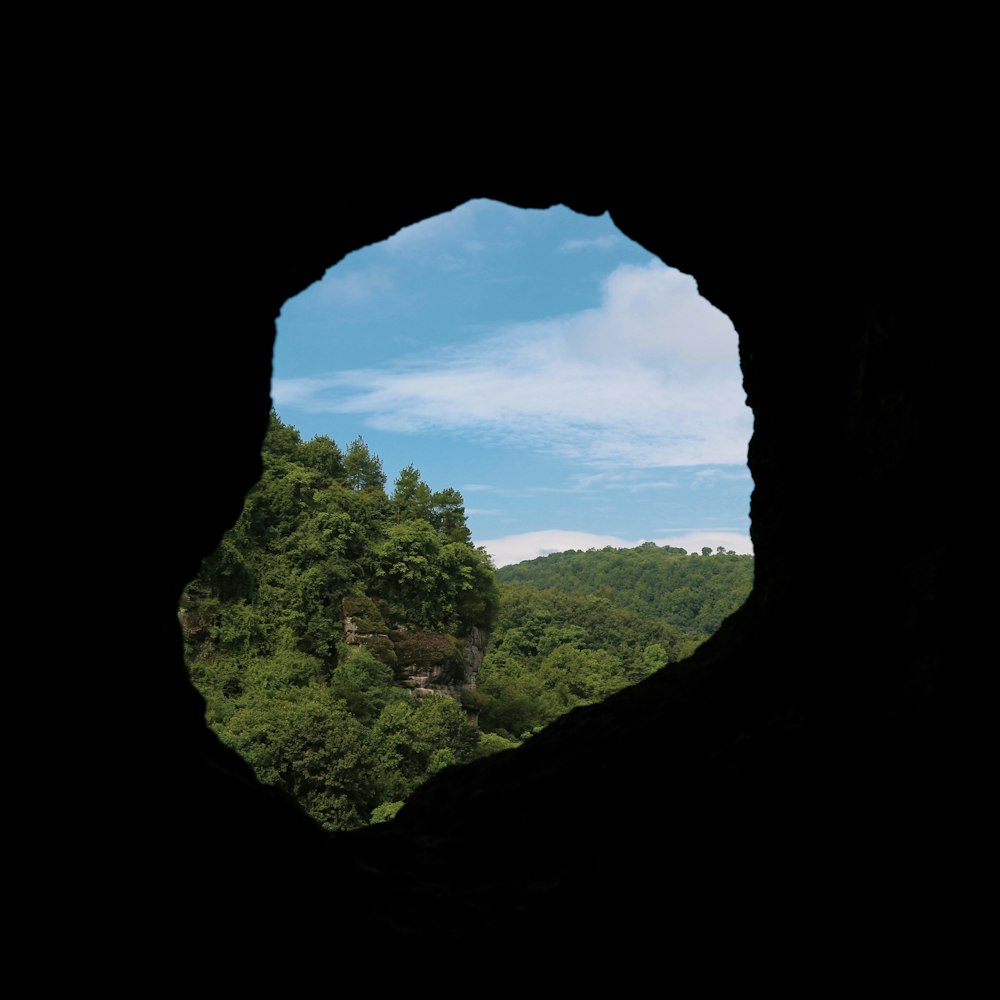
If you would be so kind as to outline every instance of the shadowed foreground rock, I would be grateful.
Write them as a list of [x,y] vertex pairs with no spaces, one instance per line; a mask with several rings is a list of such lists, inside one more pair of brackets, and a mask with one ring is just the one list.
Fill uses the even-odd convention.
[[[446,969],[476,972],[484,981],[516,975],[531,956],[544,956],[548,970],[622,963],[693,968],[711,952],[705,976],[738,976],[748,955],[767,968],[808,958],[818,970],[851,967],[876,953],[883,964],[922,945],[929,926],[948,939],[975,871],[975,810],[967,793],[975,769],[974,678],[955,649],[960,630],[955,552],[938,526],[954,519],[957,501],[944,471],[956,430],[952,298],[961,247],[941,259],[942,235],[913,216],[907,200],[874,175],[835,188],[803,180],[792,195],[775,178],[749,194],[689,178],[631,176],[627,183],[539,172],[496,183],[470,168],[453,185],[397,181],[389,190],[345,168],[322,185],[263,186],[250,206],[201,189],[191,203],[152,207],[140,242],[160,265],[133,289],[137,302],[157,302],[141,348],[160,373],[132,402],[144,439],[126,468],[128,496],[142,497],[140,554],[120,521],[110,526],[104,551],[122,553],[134,601],[124,626],[144,657],[123,666],[131,717],[109,702],[100,730],[108,746],[107,767],[94,781],[92,815],[115,818],[102,828],[109,859],[91,874],[122,916],[116,931],[130,941],[148,916],[176,903],[200,942],[235,936],[257,963],[311,963],[328,948],[345,962],[380,957],[401,971],[432,956]],[[231,521],[259,470],[259,448],[266,424],[274,319],[281,305],[349,251],[473,197],[493,197],[528,208],[561,202],[590,214],[608,210],[623,233],[698,280],[701,292],[735,322],[755,432],[750,448],[757,583],[749,601],[696,656],[595,707],[574,711],[518,750],[445,772],[421,789],[392,824],[329,838],[280,796],[261,787],[202,724],[200,699],[186,682],[176,615],[178,594]],[[186,230],[183,255],[159,251]]]

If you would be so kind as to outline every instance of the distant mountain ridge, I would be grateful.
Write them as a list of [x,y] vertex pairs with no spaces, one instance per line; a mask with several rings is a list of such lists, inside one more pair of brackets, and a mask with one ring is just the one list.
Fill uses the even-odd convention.
[[648,542],[633,548],[608,548],[587,551],[575,550],[552,554],[498,569],[495,574],[498,583],[519,583],[541,589],[553,589],[569,594],[585,594],[607,597],[616,605],[684,629],[708,635],[714,633],[725,619],[744,603],[753,585],[754,556],[704,548],[700,554]]

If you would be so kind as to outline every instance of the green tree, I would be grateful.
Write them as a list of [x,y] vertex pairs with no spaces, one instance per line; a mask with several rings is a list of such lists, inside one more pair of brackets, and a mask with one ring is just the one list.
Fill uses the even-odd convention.
[[371,818],[371,824],[373,825],[391,820],[405,804],[402,800],[393,802],[385,802],[378,806],[372,811]]
[[297,453],[298,462],[317,472],[326,480],[342,480],[346,474],[343,454],[334,441],[325,435],[319,435],[301,445]]
[[440,546],[438,535],[430,524],[424,521],[415,520],[390,525],[384,539],[375,546],[376,567],[376,592],[390,604],[398,616],[407,615],[416,626],[428,629],[444,626],[448,608],[443,608],[444,580],[438,561]]
[[364,825],[375,803],[371,799],[371,763],[361,724],[331,692],[321,685],[307,688],[254,696],[232,715],[225,726],[217,726],[220,737],[250,763],[260,780],[282,789],[297,799],[313,817],[329,830],[344,830]]
[[395,689],[395,674],[392,668],[376,659],[364,646],[355,649],[338,666],[330,678],[330,688],[335,697],[342,699],[354,717],[366,724],[373,722],[390,699]]
[[467,526],[463,495],[451,487],[432,494],[432,520],[445,542],[471,545],[471,535]]
[[629,549],[606,549],[599,551],[558,553],[498,570],[496,576],[499,583],[522,583],[540,590],[551,589],[564,593],[605,597],[614,605],[686,629],[696,630],[704,636],[715,631],[724,619],[744,602],[752,586],[754,561],[752,556],[740,556],[727,552],[717,553],[710,558],[689,558],[683,549],[648,544]]
[[359,435],[350,445],[344,459],[344,466],[346,482],[351,489],[358,491],[367,490],[383,492],[386,480],[381,459],[371,453],[363,438]]
[[[359,436],[344,455],[331,439],[321,436],[303,444],[297,431],[272,414],[262,453],[263,476],[249,493],[241,515],[185,592],[179,613],[192,676],[207,701],[206,717],[222,740],[242,753],[262,780],[287,790],[328,829],[349,829],[390,813],[414,787],[436,771],[505,743],[502,734],[487,742],[468,724],[466,711],[448,697],[417,700],[397,684],[394,667],[462,671],[464,637],[472,625],[487,627],[495,618],[500,601],[489,556],[469,543],[461,494],[451,489],[433,495],[413,465],[402,471],[391,499],[385,495],[382,464]],[[351,646],[344,641],[344,615],[352,621]]]
[[432,494],[430,488],[420,477],[420,471],[411,464],[401,470],[394,484],[394,489],[390,502],[390,512],[394,521],[423,520],[430,522],[432,513]]
[[386,705],[372,729],[372,746],[376,761],[377,785],[383,802],[405,800],[417,786],[444,766],[472,759],[478,744],[478,732],[469,724],[466,714],[457,703],[448,697],[429,695],[414,702],[396,701]]
[[297,429],[282,422],[276,411],[272,408],[270,412],[268,428],[263,447],[263,453],[277,458],[292,458],[301,444],[301,438]]

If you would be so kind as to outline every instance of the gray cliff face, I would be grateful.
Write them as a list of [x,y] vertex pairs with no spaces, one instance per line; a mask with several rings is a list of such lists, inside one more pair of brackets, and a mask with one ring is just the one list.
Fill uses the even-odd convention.
[[470,630],[462,651],[463,669],[463,690],[476,690],[478,675],[481,670],[490,634],[488,630],[473,625]]
[[457,658],[453,656],[418,666],[403,667],[404,673],[401,684],[410,689],[418,696],[440,693],[461,701],[462,693],[476,691],[478,676],[482,666],[490,632],[482,628],[472,627],[462,645],[452,637],[446,637],[457,646]]
[[460,701],[463,693],[475,691],[489,638],[489,630],[473,626],[464,639],[443,633],[430,632],[399,626],[384,625],[377,631],[368,631],[354,616],[344,615],[345,639],[349,646],[365,646],[377,659],[394,666],[398,683],[418,696],[441,693]]

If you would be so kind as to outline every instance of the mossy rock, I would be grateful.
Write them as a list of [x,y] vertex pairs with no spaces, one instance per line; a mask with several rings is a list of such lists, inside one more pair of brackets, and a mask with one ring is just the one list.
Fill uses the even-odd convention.
[[367,633],[386,633],[388,629],[381,610],[375,600],[363,595],[350,595],[342,600],[342,613],[344,617],[349,617],[358,632]]
[[423,672],[434,666],[442,667],[449,674],[461,669],[463,645],[461,641],[453,636],[444,633],[426,632],[418,630],[403,630],[390,632],[399,667],[406,672]]
[[393,666],[397,666],[397,655],[392,642],[386,635],[366,635],[356,637],[355,644],[365,647],[372,655],[376,659],[383,663]]
[[380,619],[374,619],[355,616],[351,616],[351,621],[357,633],[362,634],[380,634],[385,635],[387,632],[387,625]]

